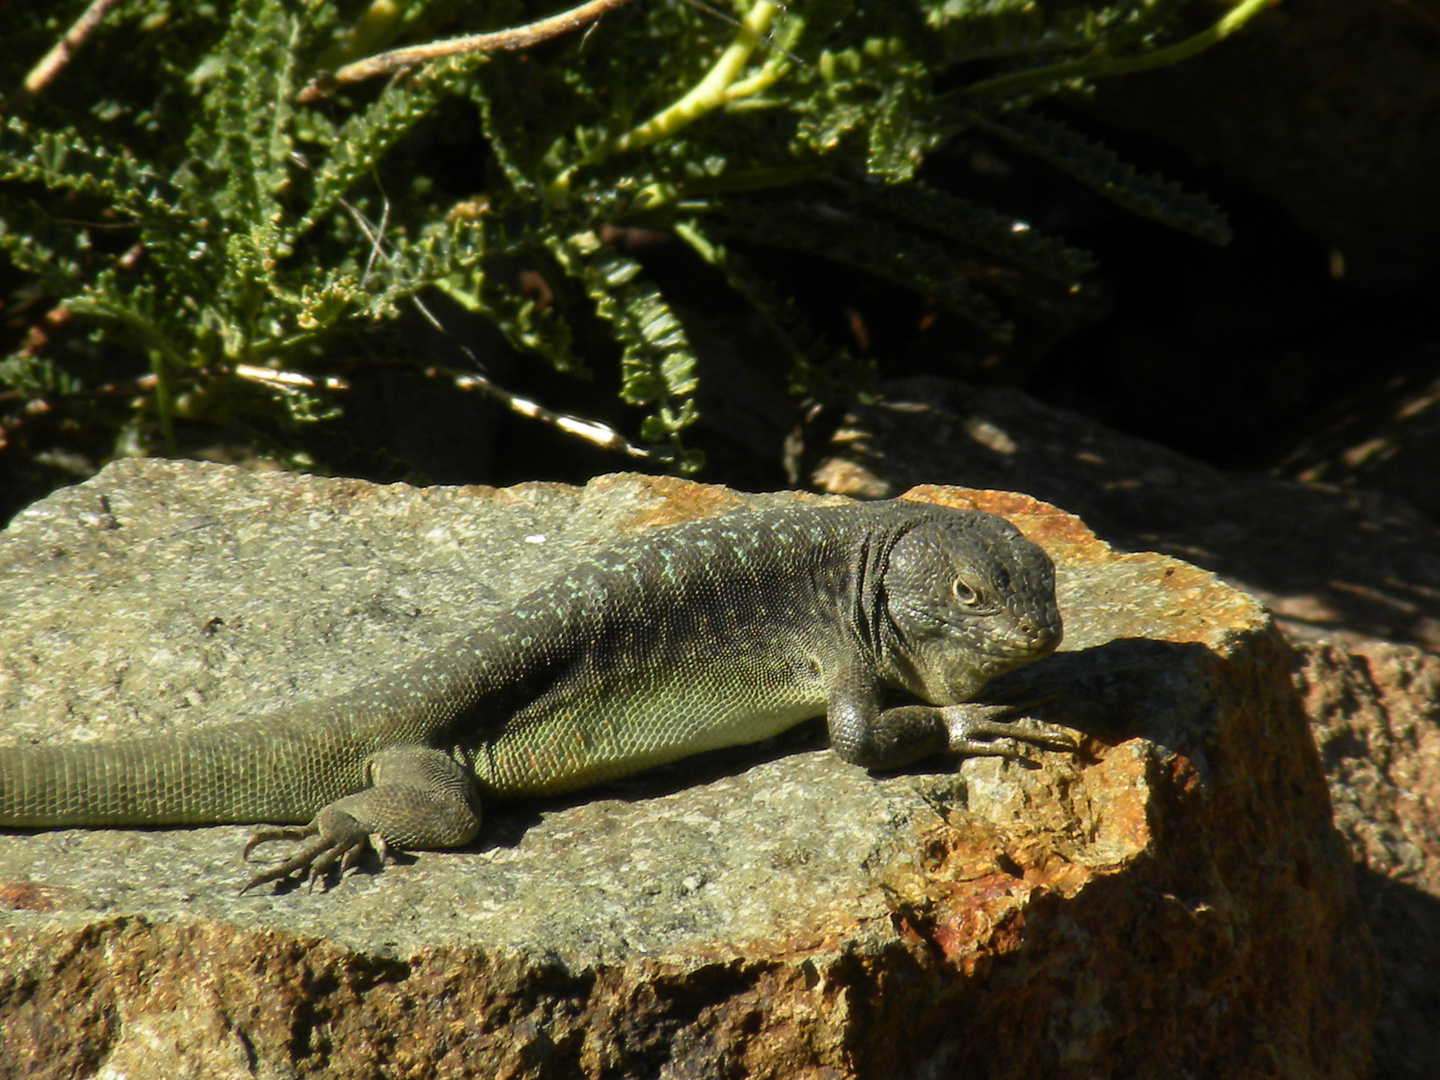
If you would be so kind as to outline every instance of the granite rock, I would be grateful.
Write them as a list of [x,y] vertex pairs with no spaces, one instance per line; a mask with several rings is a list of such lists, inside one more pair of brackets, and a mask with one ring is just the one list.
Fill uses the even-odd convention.
[[[1043,715],[1083,734],[1078,754],[1048,754],[1035,766],[984,758],[874,778],[837,760],[814,724],[763,745],[692,760],[565,800],[499,808],[472,849],[408,854],[396,865],[349,875],[333,890],[236,896],[244,828],[72,831],[0,835],[0,1076],[610,1077],[1177,1076],[1362,1077],[1377,992],[1373,954],[1291,671],[1292,654],[1259,604],[1205,572],[1162,554],[1117,554],[1075,519],[1023,495],[924,487],[910,496],[1004,512],[1057,559],[1066,644],[998,691],[1044,696]],[[0,739],[11,742],[120,737],[252,715],[373,678],[465,630],[546,580],[568,555],[617,532],[815,495],[749,495],[672,480],[616,475],[587,485],[410,489],[177,462],[125,461],[22,512],[0,540]]]
[[1440,529],[1406,503],[1354,487],[1225,472],[1006,389],[979,389],[935,378],[892,383],[873,403],[852,408],[812,449],[809,475],[822,489],[874,497],[894,494],[921,476],[1022,489],[1081,514],[1102,537],[1123,548],[1157,549],[1201,564],[1268,603],[1295,649],[1294,677],[1327,773],[1337,826],[1349,841],[1363,910],[1377,946],[1383,992],[1373,1043],[1375,1076],[1384,1080],[1429,1080],[1440,1052],[1435,1022],[1440,1002],[1440,657]]
[[1440,1051],[1440,925],[1440,658],[1409,647],[1379,641],[1357,645],[1305,644],[1299,646],[1296,676],[1330,782],[1337,826],[1351,844],[1362,905],[1376,941],[1382,973],[1382,1005],[1378,1013],[1374,1049],[1374,1075],[1382,1080],[1419,1080],[1433,1075]]

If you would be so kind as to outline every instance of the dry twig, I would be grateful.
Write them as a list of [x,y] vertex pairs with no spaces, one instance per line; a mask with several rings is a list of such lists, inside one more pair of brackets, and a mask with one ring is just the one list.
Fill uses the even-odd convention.
[[331,73],[325,73],[310,82],[296,97],[300,103],[309,103],[324,97],[339,85],[362,80],[453,55],[524,48],[596,21],[605,13],[631,0],[589,0],[574,8],[523,26],[395,49],[349,64]]
[[98,27],[117,0],[94,0],[63,36],[26,76],[23,83],[23,89],[28,96],[38,94],[68,62],[90,34]]

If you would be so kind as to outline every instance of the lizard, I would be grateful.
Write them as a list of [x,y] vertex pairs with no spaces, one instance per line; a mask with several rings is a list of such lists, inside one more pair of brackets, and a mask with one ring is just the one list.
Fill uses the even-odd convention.
[[1053,652],[1063,636],[1050,557],[1009,522],[988,512],[894,500],[829,507],[796,506],[750,511],[646,529],[598,546],[496,617],[401,670],[333,698],[286,706],[256,718],[110,743],[0,747],[0,829],[261,823],[242,853],[274,840],[295,842],[290,854],[251,877],[241,891],[290,878],[326,884],[375,849],[441,849],[467,845],[478,835],[485,801],[564,793],[707,750],[759,741],[823,713],[832,747],[844,761],[873,770],[900,769],[932,754],[1026,756],[1022,743],[1063,750],[1074,746],[1055,726],[1016,727],[1012,708],[971,702],[989,679]]

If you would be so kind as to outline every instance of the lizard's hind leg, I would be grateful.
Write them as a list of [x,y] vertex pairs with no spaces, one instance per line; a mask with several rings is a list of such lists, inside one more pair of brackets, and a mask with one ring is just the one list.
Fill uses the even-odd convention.
[[245,845],[242,857],[247,858],[258,845],[277,840],[306,841],[292,856],[250,878],[241,893],[264,883],[297,876],[307,876],[311,885],[354,866],[370,846],[384,858],[390,848],[454,848],[469,842],[479,831],[481,816],[478,796],[470,775],[446,753],[426,747],[402,746],[381,751],[371,758],[366,769],[371,786],[325,806],[308,825],[258,828]]

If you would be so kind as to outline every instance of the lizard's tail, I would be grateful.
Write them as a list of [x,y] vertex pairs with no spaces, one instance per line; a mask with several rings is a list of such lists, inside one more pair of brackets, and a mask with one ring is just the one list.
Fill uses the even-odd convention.
[[341,727],[321,724],[298,738],[294,726],[270,732],[263,723],[253,723],[111,743],[0,747],[0,827],[19,828],[267,822],[307,822],[321,807],[364,786],[364,761],[372,748],[358,745]]

